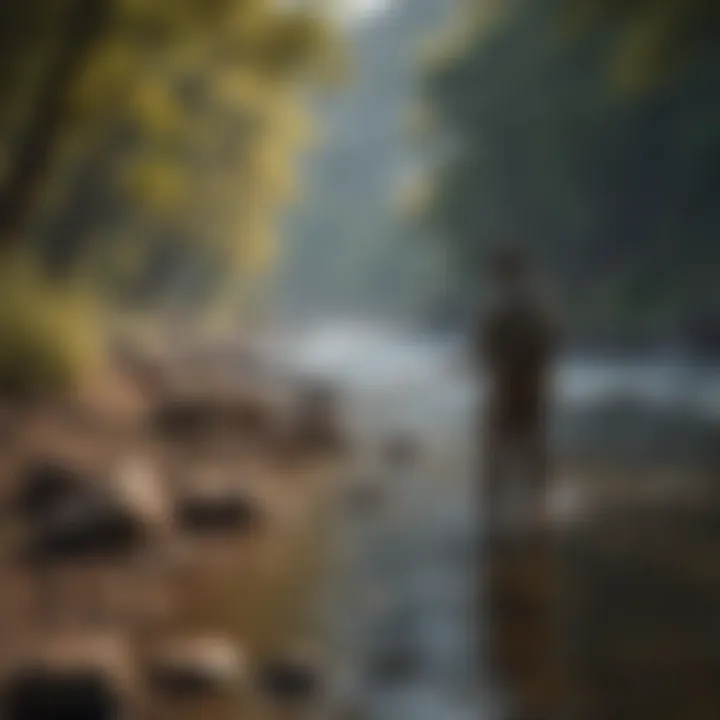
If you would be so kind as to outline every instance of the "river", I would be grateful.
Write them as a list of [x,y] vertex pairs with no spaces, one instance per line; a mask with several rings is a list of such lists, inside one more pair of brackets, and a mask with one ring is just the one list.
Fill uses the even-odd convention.
[[[292,338],[281,352],[295,372],[327,378],[337,386],[346,402],[347,416],[361,459],[355,471],[381,488],[383,503],[373,514],[340,512],[338,545],[343,564],[336,581],[333,618],[336,636],[346,651],[347,664],[341,668],[343,701],[357,716],[374,720],[457,720],[498,717],[491,686],[483,681],[483,672],[473,665],[474,612],[471,588],[478,560],[473,556],[475,520],[472,426],[473,408],[483,393],[463,357],[461,344],[453,341],[415,337],[389,327],[358,323],[328,325]],[[720,368],[674,359],[615,360],[569,357],[560,362],[556,379],[558,407],[571,432],[583,427],[590,437],[619,435],[625,445],[641,425],[631,411],[641,407],[643,422],[654,429],[661,417],[691,417],[711,426],[720,418]],[[377,458],[384,438],[399,431],[412,433],[424,445],[420,462],[406,471],[389,473]],[[581,424],[577,418],[600,416],[600,408],[620,402],[624,426],[615,414],[607,424]],[[650,433],[650,441],[640,449],[645,454],[658,452],[668,441]],[[679,435],[674,425],[669,436]],[[600,449],[608,453],[609,442]]]

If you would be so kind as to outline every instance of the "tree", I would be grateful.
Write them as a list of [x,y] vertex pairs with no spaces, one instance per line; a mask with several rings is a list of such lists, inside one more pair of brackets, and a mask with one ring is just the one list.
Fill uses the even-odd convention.
[[[245,142],[243,121],[253,114],[262,122],[285,96],[291,96],[300,76],[327,43],[328,33],[317,18],[304,13],[275,10],[268,0],[183,0],[169,4],[143,0],[44,0],[24,9],[25,3],[4,3],[0,20],[11,42],[6,67],[13,69],[0,85],[0,108],[24,102],[24,121],[5,135],[6,145],[19,148],[11,156],[0,195],[0,243],[16,244],[36,206],[32,205],[62,143],[75,133],[75,140],[92,139],[80,152],[81,175],[95,186],[104,155],[112,172],[112,160],[122,160],[131,178],[139,197],[157,208],[168,209],[179,197],[182,169],[193,171],[219,148],[201,148],[199,133],[221,131],[226,155],[223,159],[227,168],[238,159],[237,145]],[[232,82],[256,85],[255,95],[250,101]],[[250,128],[251,142],[261,142],[256,128]],[[89,156],[97,171],[91,172],[87,165]],[[34,88],[29,97],[24,85]],[[213,88],[224,81],[226,88]]]
[[[45,276],[12,285],[12,304],[34,311],[0,317],[0,389],[13,384],[32,388],[38,375],[31,368],[53,363],[66,369],[67,322],[55,322],[64,289],[79,277],[111,303],[147,307],[183,293],[186,304],[202,304],[227,288],[228,278],[246,274],[261,275],[272,261],[274,223],[291,190],[293,158],[307,126],[302,95],[338,63],[325,61],[337,49],[331,29],[313,13],[279,7],[273,0],[13,0],[0,4],[0,39],[3,43],[3,62],[0,68],[0,247],[5,250],[0,263],[2,278],[16,276],[15,268],[29,257]],[[46,274],[62,280],[55,300]],[[81,320],[74,307],[64,316]],[[65,371],[44,376],[67,378]],[[17,379],[26,367],[29,377]]]
[[[0,196],[0,247],[15,243],[16,237],[22,230],[39,182],[46,171],[49,160],[61,129],[65,99],[72,84],[102,32],[107,21],[110,5],[108,0],[75,0],[69,7],[62,37],[40,84],[34,106],[29,114],[27,127],[11,162]],[[4,17],[0,17],[0,25],[10,32],[15,26],[12,15],[23,12],[19,2],[8,2],[2,8]],[[20,50],[12,44],[10,49],[15,51],[17,61]]]
[[[720,53],[705,42],[716,32],[717,24],[708,25],[699,4],[666,3],[678,14],[673,31],[643,3],[593,3],[594,20],[568,24],[568,5],[562,0],[498,4],[498,12],[485,17],[454,51],[425,71],[426,96],[439,122],[434,139],[454,148],[452,154],[442,153],[433,168],[436,191],[429,217],[442,227],[441,237],[453,248],[457,270],[471,287],[481,275],[487,248],[506,240],[529,247],[551,270],[572,302],[569,308],[580,328],[616,333],[665,333],[713,300],[715,283],[713,267],[720,261],[715,237],[720,227],[715,169],[720,161],[720,104],[714,91],[720,76]],[[685,63],[673,73],[665,73],[663,63],[642,66],[649,83],[620,82],[635,76],[636,65],[618,61],[629,57],[627,48],[644,46],[651,35],[654,58],[686,50]],[[654,36],[655,22],[669,31]]]

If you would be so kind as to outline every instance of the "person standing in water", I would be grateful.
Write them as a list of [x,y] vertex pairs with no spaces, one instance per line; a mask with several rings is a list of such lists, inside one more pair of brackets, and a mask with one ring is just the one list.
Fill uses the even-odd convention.
[[[479,525],[481,545],[478,579],[478,659],[503,710],[503,718],[545,720],[556,716],[561,694],[561,666],[556,655],[554,634],[558,586],[553,551],[545,513],[549,481],[548,415],[551,396],[551,379],[558,343],[558,326],[548,298],[524,253],[507,248],[496,251],[489,260],[489,296],[477,317],[473,340],[476,366],[486,389],[478,430],[480,459],[480,508]],[[517,640],[520,626],[522,642]]]
[[482,424],[482,447],[481,480],[485,527],[488,531],[509,529],[507,523],[529,530],[541,521],[547,495],[549,474],[548,418],[552,372],[558,344],[558,324],[547,293],[542,289],[526,255],[518,250],[505,248],[495,252],[490,260],[490,296],[481,314],[476,334],[476,350],[487,389]]

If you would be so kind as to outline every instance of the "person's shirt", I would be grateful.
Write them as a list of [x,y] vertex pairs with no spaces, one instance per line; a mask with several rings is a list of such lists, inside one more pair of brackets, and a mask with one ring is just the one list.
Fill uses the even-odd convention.
[[509,414],[521,416],[541,407],[548,373],[557,350],[559,330],[557,315],[549,293],[535,283],[525,282],[512,285],[497,286],[493,288],[482,309],[476,333],[476,351],[478,359],[484,368],[489,385],[491,404],[506,407]]

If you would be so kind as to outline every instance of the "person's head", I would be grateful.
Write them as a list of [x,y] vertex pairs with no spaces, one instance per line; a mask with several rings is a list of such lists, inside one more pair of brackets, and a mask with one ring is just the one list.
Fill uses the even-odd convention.
[[494,250],[490,258],[489,266],[490,274],[495,281],[504,282],[511,282],[523,279],[527,276],[530,270],[530,266],[529,259],[523,251],[515,247],[504,246]]

